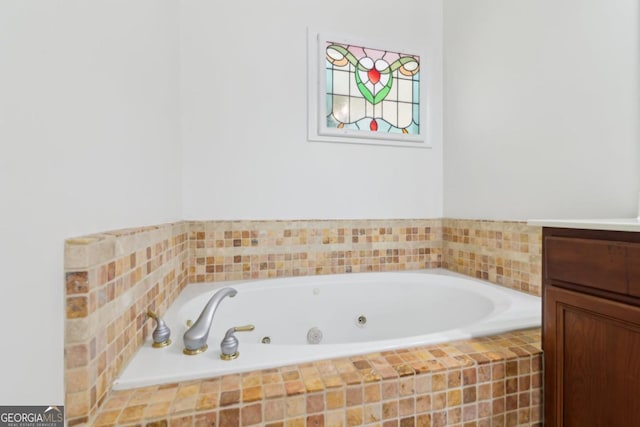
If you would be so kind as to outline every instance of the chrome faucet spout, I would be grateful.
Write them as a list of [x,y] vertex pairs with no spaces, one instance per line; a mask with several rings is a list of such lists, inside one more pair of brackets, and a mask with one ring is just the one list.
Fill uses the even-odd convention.
[[183,335],[184,347],[183,353],[191,355],[201,353],[207,349],[207,340],[213,321],[214,315],[219,305],[226,296],[233,297],[237,294],[237,289],[226,287],[219,290],[212,296],[195,322]]

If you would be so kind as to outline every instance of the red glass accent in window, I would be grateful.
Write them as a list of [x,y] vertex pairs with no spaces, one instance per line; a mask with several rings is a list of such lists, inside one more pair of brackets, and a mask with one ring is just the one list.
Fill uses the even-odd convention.
[[378,125],[376,120],[375,119],[371,119],[373,120],[370,123],[370,130],[373,131],[377,131],[378,129]]
[[375,84],[379,82],[381,74],[380,73],[377,69],[373,68],[372,69],[368,71],[368,77],[371,82],[371,83]]

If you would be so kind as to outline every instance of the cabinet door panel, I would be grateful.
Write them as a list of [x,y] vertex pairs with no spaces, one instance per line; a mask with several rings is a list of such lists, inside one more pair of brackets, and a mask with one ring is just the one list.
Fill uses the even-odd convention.
[[640,308],[558,288],[546,287],[545,292],[545,315],[547,320],[543,334],[543,341],[545,364],[545,419],[548,426],[582,427],[587,426],[640,426],[640,405],[637,400],[640,395]]
[[544,256],[546,281],[558,281],[576,284],[623,294],[627,294],[626,255],[626,250],[629,244],[611,241],[549,236],[544,241],[545,247]]

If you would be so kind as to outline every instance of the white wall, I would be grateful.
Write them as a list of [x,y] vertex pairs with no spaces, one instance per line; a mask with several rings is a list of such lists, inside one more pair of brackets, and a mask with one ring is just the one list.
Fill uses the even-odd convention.
[[637,0],[446,0],[445,5],[445,82],[444,215],[451,217],[510,219],[580,217],[635,217],[640,179],[638,84],[639,77],[638,4]]
[[[279,0],[266,2],[217,2],[196,0],[181,3],[181,69],[183,169],[183,217],[190,219],[248,219],[442,217],[442,51],[442,0],[385,2],[345,1],[304,2]],[[311,142],[307,141],[307,26],[322,32],[350,34],[358,39],[382,41],[390,46],[424,46],[426,54],[421,73],[429,79],[429,136],[433,149],[419,149]]]
[[176,1],[137,0],[63,1],[0,1],[0,196],[0,254],[2,277],[0,288],[0,324],[2,328],[2,353],[0,367],[0,404],[62,404],[64,400],[63,373],[63,243],[65,238],[104,230],[166,222],[180,218],[180,154],[178,140],[178,10]]

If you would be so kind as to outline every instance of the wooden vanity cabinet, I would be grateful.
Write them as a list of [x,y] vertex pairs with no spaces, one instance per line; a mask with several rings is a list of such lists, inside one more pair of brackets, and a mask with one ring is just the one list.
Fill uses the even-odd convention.
[[640,426],[640,233],[543,227],[543,319],[542,342],[544,354],[544,396],[545,426],[606,427]]

